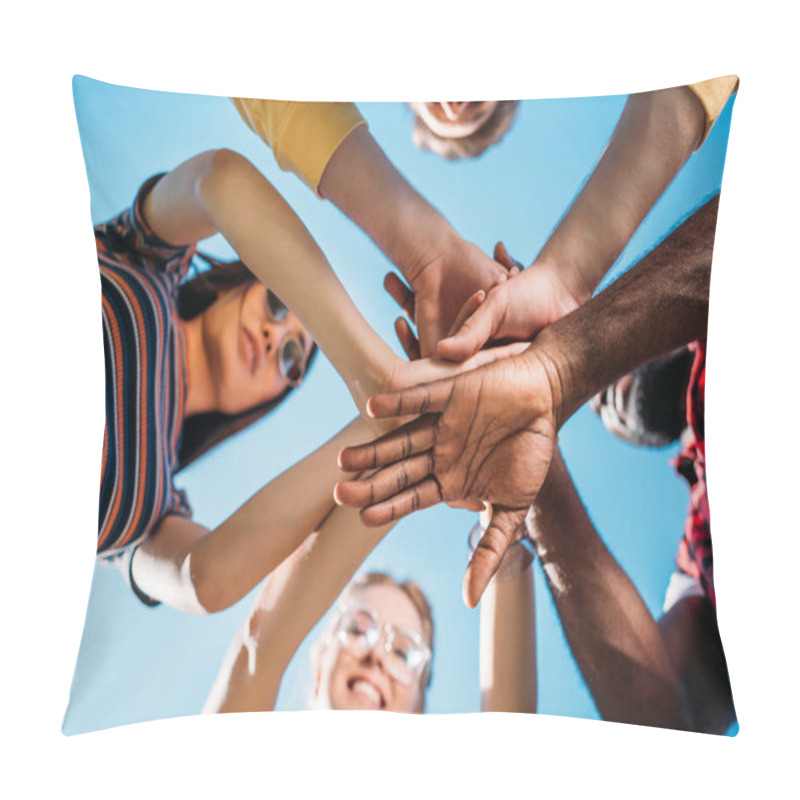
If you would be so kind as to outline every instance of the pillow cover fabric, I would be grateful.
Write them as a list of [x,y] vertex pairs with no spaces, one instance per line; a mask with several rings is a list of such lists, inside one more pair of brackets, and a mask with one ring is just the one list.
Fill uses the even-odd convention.
[[[736,76],[638,95],[495,103],[300,103],[159,93],[74,78],[75,103],[89,182],[101,280],[106,392],[96,569],[64,730],[69,735],[133,722],[210,711],[327,707],[437,712],[504,710],[596,718],[719,733],[738,730],[716,615],[704,434],[708,277]],[[385,433],[365,410],[369,396],[450,379],[449,399],[469,386],[450,375],[469,357],[463,369],[488,370],[464,425],[454,404],[427,400],[381,485],[352,482],[364,466],[345,471],[339,452]],[[528,441],[537,367],[555,353],[565,359],[549,426],[533,426],[549,444],[531,472],[528,443],[506,457],[503,440]],[[462,577],[469,557],[479,564],[500,540],[508,549],[476,612],[462,603]],[[451,441],[466,478],[457,497],[441,454]],[[394,337],[399,302],[416,326],[418,343],[403,323]],[[496,383],[500,362],[519,365],[520,376]],[[470,605],[482,587],[475,565],[465,588]],[[468,482],[494,459],[502,477]],[[526,423],[498,435],[516,407]],[[524,341],[512,354],[482,347]],[[398,504],[382,518],[381,493]],[[449,508],[442,501],[473,501],[469,510]],[[476,500],[492,503],[478,520]]]

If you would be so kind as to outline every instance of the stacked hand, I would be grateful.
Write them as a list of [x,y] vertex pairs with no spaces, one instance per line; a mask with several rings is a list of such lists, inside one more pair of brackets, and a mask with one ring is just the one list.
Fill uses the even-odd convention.
[[[385,284],[388,291],[416,324],[419,335],[418,357],[436,356],[438,342],[450,333],[459,315],[477,292],[486,292],[499,282],[504,281],[508,273],[506,267],[483,252],[476,246],[458,237],[453,237],[445,249],[429,256],[422,265],[406,272],[409,277],[410,289],[393,273],[387,276]],[[405,331],[409,330],[406,323],[397,332],[405,348],[409,340]],[[474,310],[474,302],[466,307]]]
[[546,476],[555,443],[560,395],[556,374],[542,355],[530,347],[524,353],[500,360],[450,378],[369,399],[369,415],[380,419],[411,415],[423,415],[374,442],[341,451],[339,464],[348,471],[379,470],[369,477],[337,484],[335,495],[338,503],[362,508],[361,517],[364,524],[376,527],[442,501],[455,503],[492,501],[492,521],[473,555],[465,579],[464,594],[468,605],[475,606],[495,571]]
[[485,297],[473,296],[462,307],[447,337],[439,343],[437,352],[443,359],[462,361],[477,352],[489,342],[501,340],[530,340],[542,329],[578,307],[579,301],[564,284],[557,269],[549,263],[535,263],[525,271],[519,272],[501,242],[495,247],[495,258],[509,268],[509,280],[499,281],[488,291]]
[[[505,346],[482,350],[461,363],[454,363],[435,358],[424,358],[406,361],[393,355],[382,366],[379,374],[360,381],[348,380],[348,385],[361,415],[372,422],[377,432],[386,432],[398,426],[398,420],[388,418],[396,416],[402,417],[407,414],[387,415],[382,418],[369,413],[367,402],[371,396],[395,392],[420,385],[425,385],[463,373],[523,353],[527,347],[525,343],[512,343]],[[408,411],[408,416],[417,413]]]

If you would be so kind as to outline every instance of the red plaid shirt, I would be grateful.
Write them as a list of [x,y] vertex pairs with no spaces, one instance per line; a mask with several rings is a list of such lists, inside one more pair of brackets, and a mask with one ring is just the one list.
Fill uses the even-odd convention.
[[674,462],[678,472],[688,481],[690,489],[690,499],[689,514],[685,524],[684,536],[680,543],[677,559],[678,568],[684,572],[699,579],[710,601],[716,606],[713,579],[713,559],[710,529],[710,516],[706,480],[705,441],[704,436],[705,386],[706,343],[704,339],[689,346],[695,353],[687,394],[687,422],[693,434],[693,440]]

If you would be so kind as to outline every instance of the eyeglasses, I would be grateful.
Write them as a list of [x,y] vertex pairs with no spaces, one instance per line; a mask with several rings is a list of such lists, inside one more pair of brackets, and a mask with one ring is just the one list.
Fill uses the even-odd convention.
[[286,319],[289,313],[289,309],[270,289],[266,289],[266,304],[268,316],[273,323],[281,323]]
[[298,336],[292,334],[284,338],[281,342],[278,353],[278,363],[280,374],[289,385],[294,386],[299,385],[305,372],[306,364],[306,358],[305,349],[302,342]]
[[389,675],[403,685],[409,685],[419,678],[430,660],[432,652],[420,635],[414,632],[405,631],[387,623],[382,623],[370,609],[344,606],[340,610],[340,617],[335,634],[342,646],[358,657],[363,657],[373,650],[383,640],[384,664]]
[[[279,346],[278,359],[279,371],[286,382],[293,387],[299,385],[305,372],[306,364],[306,356],[304,344],[298,336],[291,335],[284,338]],[[290,310],[276,294],[267,288],[266,293],[266,308],[268,317],[273,324],[283,323],[287,318]]]

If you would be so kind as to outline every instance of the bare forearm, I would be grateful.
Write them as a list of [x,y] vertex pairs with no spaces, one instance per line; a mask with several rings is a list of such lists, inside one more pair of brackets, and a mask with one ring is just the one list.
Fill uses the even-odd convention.
[[234,153],[219,151],[216,165],[199,179],[197,191],[203,208],[249,268],[291,308],[352,389],[354,384],[371,381],[394,357],[392,351],[368,325],[335,275],[324,255],[299,218],[265,178],[246,160]]
[[233,644],[206,704],[205,711],[243,711],[266,710],[274,707],[284,671],[303,640],[343,590],[364,559],[391,528],[365,529],[360,523],[357,511],[337,508],[326,520],[321,529],[306,540],[302,545],[269,579],[262,590],[249,620]]
[[567,213],[537,258],[537,263],[553,264],[573,297],[586,301],[618,257],[644,218],[694,150],[703,132],[705,117],[701,104],[687,87],[630,95],[608,145],[592,174]]
[[191,572],[194,588],[203,607],[209,611],[221,610],[238,601],[295,550],[312,531],[317,530],[334,507],[333,486],[346,474],[337,467],[337,455],[343,444],[368,440],[373,434],[373,429],[359,418],[352,422],[324,445],[266,485],[222,524],[198,541],[191,550]]
[[546,481],[534,505],[534,541],[570,648],[602,717],[610,720],[675,728],[689,728],[681,686],[673,668],[660,631],[634,586],[599,537],[581,502],[560,454],[556,452]]
[[364,231],[399,269],[409,281],[413,281],[419,269],[445,248],[445,243],[456,234],[449,224],[408,182],[386,156],[367,128],[362,126],[353,131],[338,148],[326,166],[319,188],[321,195],[329,199]]
[[292,309],[346,382],[357,404],[379,385],[396,358],[390,349],[370,327],[338,280],[322,252],[299,218],[267,180],[243,157],[229,150],[207,151],[181,164],[161,179],[146,200],[145,214],[158,237],[174,244],[187,244],[221,232],[251,271]]
[[644,363],[706,335],[711,262],[718,196],[705,204],[629,271],[584,306],[545,329],[534,341],[530,353],[540,354],[552,367],[557,376],[557,413],[559,425],[596,392]]
[[535,713],[537,704],[536,641],[533,571],[529,568],[517,576],[509,579],[495,577],[482,598],[480,616],[480,682],[482,698],[481,711],[498,711]]

